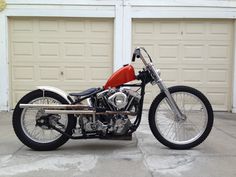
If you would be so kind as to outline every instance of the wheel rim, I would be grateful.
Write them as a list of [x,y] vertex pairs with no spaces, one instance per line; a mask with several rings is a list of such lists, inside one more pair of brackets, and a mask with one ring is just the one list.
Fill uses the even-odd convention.
[[[39,126],[36,126],[36,121],[39,117],[40,115],[40,111],[39,109],[29,108],[24,108],[21,115],[21,126],[25,135],[30,139],[38,143],[49,143],[54,141],[58,139],[62,136],[62,134],[52,129],[43,128]],[[62,104],[59,101],[50,97],[43,97],[32,100],[28,103],[30,104]],[[59,128],[63,131],[65,131],[66,128],[68,123],[68,119],[66,115],[59,115],[60,117],[59,123],[63,124],[64,126],[64,128],[60,127],[56,127]]]
[[168,141],[175,144],[189,144],[197,140],[204,132],[207,126],[208,119],[208,115],[207,110],[203,102],[196,96],[190,93],[184,92],[176,92],[171,94],[178,106],[182,113],[186,115],[186,120],[182,120],[178,121],[175,117],[173,112],[167,102],[167,98],[162,99],[157,108],[155,114],[155,120],[156,126],[160,134],[164,138]]

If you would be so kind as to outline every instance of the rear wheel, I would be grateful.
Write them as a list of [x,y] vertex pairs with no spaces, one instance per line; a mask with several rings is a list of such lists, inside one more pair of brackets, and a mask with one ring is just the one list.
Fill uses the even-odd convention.
[[212,128],[213,124],[213,111],[211,105],[206,97],[202,93],[195,89],[190,87],[182,86],[176,86],[168,89],[181,111],[187,118],[178,120],[174,115],[174,114],[167,102],[167,96],[163,93],[159,94],[154,100],[150,108],[149,113],[149,124],[152,132],[157,139],[163,144],[171,148],[176,149],[188,149],[196,146],[203,142],[209,134]]
[[49,91],[45,91],[44,93],[40,90],[35,90],[26,95],[18,102],[13,113],[13,127],[15,132],[17,136],[21,141],[23,143],[27,146],[35,150],[41,150],[39,151],[48,150],[53,150],[59,147],[68,141],[69,138],[56,131],[48,126],[46,126],[50,124],[55,126],[67,134],[72,135],[72,130],[75,126],[76,122],[75,116],[71,115],[56,114],[48,116],[43,113],[45,112],[41,109],[31,108],[25,108],[23,109],[19,107],[19,104],[68,104],[67,100],[55,93]]

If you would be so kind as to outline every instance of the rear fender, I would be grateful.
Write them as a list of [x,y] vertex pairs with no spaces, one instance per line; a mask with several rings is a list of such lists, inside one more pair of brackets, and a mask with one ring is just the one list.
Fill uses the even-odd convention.
[[55,93],[61,96],[67,100],[69,104],[72,104],[73,100],[66,92],[58,88],[50,86],[38,86],[37,88],[43,91],[50,91]]

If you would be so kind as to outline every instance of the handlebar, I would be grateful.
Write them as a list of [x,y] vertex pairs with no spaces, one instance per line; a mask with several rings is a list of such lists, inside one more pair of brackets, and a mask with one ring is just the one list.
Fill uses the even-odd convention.
[[140,58],[141,52],[140,53],[140,48],[136,48],[134,51],[132,59],[132,62],[136,61],[135,60],[135,58]]
[[147,55],[151,63],[152,63],[152,60],[150,56],[145,49],[146,48],[141,47],[137,47],[134,51],[132,58],[132,62],[136,61],[135,60],[135,58],[141,58],[142,62],[143,60],[144,65],[147,65],[147,63],[141,52],[142,49]]
[[133,53],[132,60],[132,62],[135,62],[136,55],[137,54]]

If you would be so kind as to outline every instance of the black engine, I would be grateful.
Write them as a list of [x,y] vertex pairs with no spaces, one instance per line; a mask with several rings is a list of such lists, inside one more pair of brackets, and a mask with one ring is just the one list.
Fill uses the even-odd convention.
[[[123,111],[136,113],[137,112],[140,99],[139,93],[130,89],[123,88],[121,89],[109,89],[98,93],[96,97],[90,98],[88,101],[89,105],[97,108],[97,111]],[[127,134],[132,124],[129,116],[120,114],[107,114],[103,115],[96,115],[96,123],[93,123],[93,117],[90,115],[81,115],[79,118],[79,124],[83,132],[87,133],[86,134],[95,132],[103,136],[109,136],[107,135],[116,136],[121,136]]]

